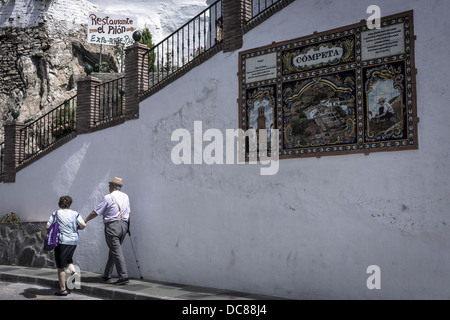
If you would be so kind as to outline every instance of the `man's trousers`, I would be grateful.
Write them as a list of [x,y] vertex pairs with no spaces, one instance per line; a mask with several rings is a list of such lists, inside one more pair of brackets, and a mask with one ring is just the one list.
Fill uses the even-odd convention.
[[105,223],[105,234],[106,242],[109,248],[109,252],[108,259],[104,272],[104,277],[111,278],[114,266],[115,266],[120,280],[128,278],[127,269],[123,254],[121,245],[125,238],[128,231],[128,223],[123,220],[116,220],[116,221]]

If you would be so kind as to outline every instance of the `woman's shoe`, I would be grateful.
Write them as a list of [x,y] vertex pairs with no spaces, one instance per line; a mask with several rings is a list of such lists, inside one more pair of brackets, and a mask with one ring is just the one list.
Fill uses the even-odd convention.
[[66,290],[62,291],[59,291],[55,292],[55,295],[58,296],[66,296],[68,295],[68,291]]

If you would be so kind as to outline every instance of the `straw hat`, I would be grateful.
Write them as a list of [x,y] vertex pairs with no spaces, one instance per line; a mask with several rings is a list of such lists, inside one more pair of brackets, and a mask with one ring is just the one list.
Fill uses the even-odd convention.
[[123,183],[123,182],[122,178],[114,177],[114,179],[108,183],[111,184],[116,185],[122,187]]

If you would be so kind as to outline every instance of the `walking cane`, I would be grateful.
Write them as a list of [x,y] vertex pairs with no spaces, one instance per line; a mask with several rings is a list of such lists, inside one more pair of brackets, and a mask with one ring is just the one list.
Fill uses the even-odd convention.
[[138,259],[137,258],[133,243],[130,230],[130,218],[128,221],[128,232],[130,240],[130,241],[132,248],[137,266],[141,281],[143,278],[140,268]]

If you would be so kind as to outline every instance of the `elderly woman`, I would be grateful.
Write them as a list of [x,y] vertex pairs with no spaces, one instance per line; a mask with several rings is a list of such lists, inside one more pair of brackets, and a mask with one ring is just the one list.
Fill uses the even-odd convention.
[[66,284],[65,277],[66,277],[65,270],[66,266],[71,271],[72,275],[76,273],[73,263],[73,255],[78,244],[78,229],[82,230],[87,226],[81,216],[77,212],[70,209],[72,202],[72,198],[69,196],[61,196],[57,205],[61,208],[51,215],[46,228],[48,229],[52,223],[56,213],[56,217],[59,227],[58,245],[55,249],[55,260],[58,271],[58,278],[60,286],[60,290],[54,293],[59,296],[65,296],[69,293],[66,288]]

